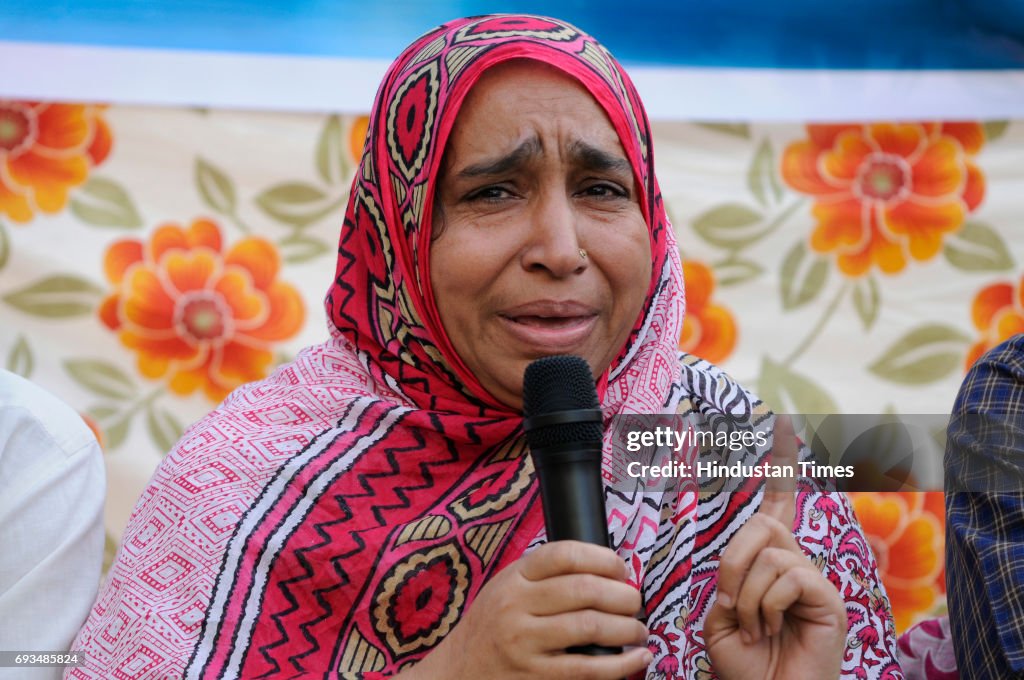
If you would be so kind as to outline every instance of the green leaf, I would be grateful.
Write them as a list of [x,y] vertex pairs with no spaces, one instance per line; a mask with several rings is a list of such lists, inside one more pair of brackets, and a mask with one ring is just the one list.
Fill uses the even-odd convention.
[[87,411],[88,414],[97,421],[104,421],[119,413],[120,407],[108,404],[100,404],[90,407]]
[[143,221],[127,192],[121,185],[110,179],[93,176],[80,188],[80,194],[70,200],[71,212],[82,221],[93,226],[126,229],[135,229],[143,226]]
[[880,293],[878,284],[874,277],[870,276],[859,281],[854,289],[853,297],[855,308],[866,330],[871,328],[878,316],[880,309]]
[[764,272],[763,267],[755,261],[745,260],[736,257],[732,257],[714,265],[714,271],[716,279],[719,285],[724,286],[736,285],[757,277]]
[[4,268],[8,263],[10,255],[10,242],[6,227],[3,222],[0,222],[0,269]]
[[747,183],[750,190],[761,205],[768,205],[770,190],[772,202],[778,202],[782,195],[782,190],[775,173],[774,154],[769,140],[765,139],[758,148],[747,174]]
[[286,182],[275,186],[265,191],[257,198],[257,202],[264,202],[272,206],[280,204],[285,205],[303,205],[321,202],[327,198],[327,194],[319,188],[307,183],[297,182]]
[[868,367],[869,371],[887,381],[909,385],[920,385],[937,381],[962,366],[965,352],[970,342],[970,337],[954,327],[938,324],[926,324],[910,331],[901,337]]
[[784,258],[780,276],[782,305],[785,310],[791,310],[809,303],[823,291],[829,270],[827,258],[809,254],[803,241],[798,241]]
[[1009,120],[996,120],[983,123],[983,128],[987,141],[993,141],[1003,136],[1004,135],[1009,124]]
[[763,217],[760,213],[744,205],[736,203],[726,203],[714,207],[697,217],[693,223],[693,228],[700,237],[711,244],[723,248],[736,249],[756,238],[759,225]]
[[327,184],[335,184],[342,183],[348,174],[348,166],[345,145],[340,118],[336,115],[331,115],[326,120],[318,140],[316,150],[316,164],[319,175]]
[[147,429],[150,437],[159,450],[165,454],[171,450],[182,436],[184,429],[178,420],[168,410],[152,407],[147,409],[146,420]]
[[220,170],[200,157],[196,157],[195,176],[198,189],[203,199],[211,208],[224,215],[234,215],[236,208],[236,194],[233,182]]
[[766,356],[762,360],[761,372],[758,383],[758,396],[762,399],[777,413],[800,414],[832,414],[838,412],[838,406],[828,393],[820,386],[808,378],[793,371],[788,367],[776,362]]
[[118,448],[126,439],[130,431],[131,421],[130,413],[125,416],[109,427],[101,427],[105,442],[104,451],[112,451]]
[[700,122],[695,124],[712,131],[730,135],[746,139],[750,139],[750,134],[749,125],[745,123],[729,123],[707,122]]
[[26,378],[29,378],[34,368],[34,358],[25,336],[20,335],[8,355],[6,362],[6,369],[11,372]]
[[308,261],[325,254],[331,250],[330,246],[322,241],[313,237],[297,234],[281,240],[279,245],[283,260],[287,263],[294,264]]
[[3,296],[4,302],[32,316],[55,318],[64,318],[89,314],[94,310],[100,299],[102,290],[92,282],[80,277],[69,275],[53,275],[39,280]]
[[328,195],[320,189],[312,185],[298,182],[286,182],[272,187],[261,193],[255,200],[258,206],[271,217],[283,223],[300,228],[308,225],[324,217],[336,207],[336,203],[330,203]]
[[118,400],[124,400],[133,397],[137,392],[137,388],[132,379],[122,370],[113,364],[99,360],[75,359],[64,360],[64,367],[75,381],[80,385],[98,395]]
[[991,227],[986,224],[978,222],[965,222],[960,230],[949,237],[944,246],[944,255],[951,265],[965,271],[1004,271],[1014,268],[1014,261],[1001,235]]

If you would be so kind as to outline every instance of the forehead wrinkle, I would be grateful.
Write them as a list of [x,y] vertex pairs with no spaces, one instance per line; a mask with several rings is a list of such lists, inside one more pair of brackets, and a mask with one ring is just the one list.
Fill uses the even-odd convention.
[[538,137],[533,136],[520,144],[509,153],[494,159],[486,159],[480,162],[469,165],[458,172],[459,178],[471,178],[483,176],[490,176],[503,174],[526,165],[542,153],[542,146]]
[[[497,158],[487,159],[470,165],[458,172],[459,178],[472,178],[486,176],[500,175],[527,165],[543,153],[543,144],[536,135],[523,142],[510,152]],[[582,140],[575,140],[567,144],[567,155],[572,164],[589,170],[608,171],[629,174],[633,171],[628,160],[622,156],[607,151]]]

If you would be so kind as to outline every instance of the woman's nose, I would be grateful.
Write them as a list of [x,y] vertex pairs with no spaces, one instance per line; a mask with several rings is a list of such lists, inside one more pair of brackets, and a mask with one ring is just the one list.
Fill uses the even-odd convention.
[[588,261],[579,239],[577,216],[569,197],[560,192],[553,192],[537,201],[530,215],[531,222],[523,254],[523,265],[527,270],[547,272],[558,279],[583,271],[588,266]]

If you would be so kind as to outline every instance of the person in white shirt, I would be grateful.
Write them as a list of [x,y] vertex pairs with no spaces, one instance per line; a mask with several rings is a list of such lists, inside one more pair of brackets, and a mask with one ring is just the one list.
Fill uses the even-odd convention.
[[[25,379],[0,368],[0,652],[66,652],[93,604],[99,585],[104,541],[103,512],[106,484],[102,453],[96,438],[79,414],[59,399]],[[61,667],[31,667],[15,664],[9,654],[0,659],[0,680],[59,678],[64,673]]]

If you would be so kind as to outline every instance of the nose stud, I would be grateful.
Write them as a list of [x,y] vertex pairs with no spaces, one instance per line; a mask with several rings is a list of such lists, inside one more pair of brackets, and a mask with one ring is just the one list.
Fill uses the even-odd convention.
[[587,251],[585,249],[581,248],[579,250],[579,255],[581,259],[587,259],[588,255]]

